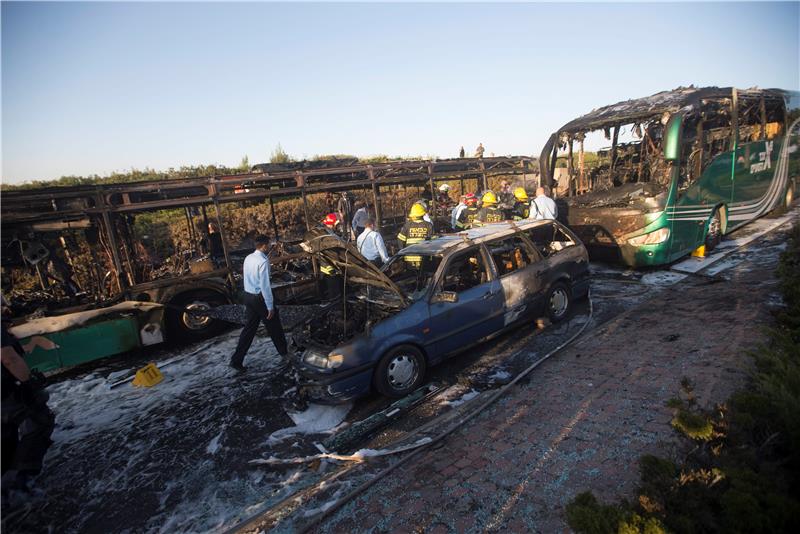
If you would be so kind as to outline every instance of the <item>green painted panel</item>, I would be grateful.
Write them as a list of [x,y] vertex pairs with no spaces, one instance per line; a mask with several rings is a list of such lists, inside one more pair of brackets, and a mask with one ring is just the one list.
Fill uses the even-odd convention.
[[140,345],[137,319],[133,317],[122,317],[97,322],[79,327],[45,335],[60,347],[48,352],[38,347],[31,353],[25,357],[30,367],[43,371],[49,371],[90,361],[128,351]]

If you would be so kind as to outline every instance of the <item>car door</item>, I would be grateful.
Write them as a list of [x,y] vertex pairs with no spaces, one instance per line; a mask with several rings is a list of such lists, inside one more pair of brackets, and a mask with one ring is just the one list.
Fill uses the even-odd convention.
[[546,263],[520,233],[489,242],[486,246],[496,268],[502,289],[504,302],[503,327],[510,325],[520,319],[537,311],[541,305],[543,284],[542,276],[547,268]]
[[441,355],[453,352],[470,345],[495,332],[501,328],[504,310],[501,286],[491,269],[482,247],[476,245],[464,251],[455,253],[448,259],[429,302],[429,307],[432,337],[436,354]]

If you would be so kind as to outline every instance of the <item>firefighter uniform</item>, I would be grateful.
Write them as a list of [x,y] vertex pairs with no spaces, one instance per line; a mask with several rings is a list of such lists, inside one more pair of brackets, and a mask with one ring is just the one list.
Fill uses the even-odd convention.
[[397,237],[403,247],[413,244],[421,242],[426,240],[430,240],[433,234],[433,226],[431,223],[421,220],[407,220]]
[[524,188],[518,186],[514,191],[515,202],[510,214],[513,220],[521,220],[528,219],[530,214],[529,198]]
[[[421,219],[426,213],[425,209],[420,203],[415,203],[410,210],[408,218],[397,237],[400,244],[401,248],[410,245],[431,239],[433,235],[433,224]],[[405,255],[404,260],[410,265],[417,267],[421,266],[421,259],[419,256]]]
[[461,213],[457,222],[457,229],[468,229],[472,227],[479,211],[479,207],[472,205],[464,209]]
[[486,223],[502,222],[505,218],[504,214],[497,206],[497,197],[493,191],[487,191],[482,198],[483,207],[479,210],[475,219],[475,225],[480,226]]

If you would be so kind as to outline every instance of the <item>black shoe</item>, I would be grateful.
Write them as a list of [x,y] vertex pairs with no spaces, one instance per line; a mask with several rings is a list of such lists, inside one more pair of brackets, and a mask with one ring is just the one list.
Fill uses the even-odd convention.
[[236,363],[232,362],[228,365],[239,373],[243,373],[246,372],[247,368],[240,363]]

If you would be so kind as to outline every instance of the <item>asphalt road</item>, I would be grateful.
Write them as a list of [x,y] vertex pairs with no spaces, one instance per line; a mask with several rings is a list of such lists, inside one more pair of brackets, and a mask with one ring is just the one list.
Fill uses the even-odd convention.
[[[3,509],[3,527],[10,532],[137,532],[146,531],[179,532],[221,531],[318,480],[332,466],[323,461],[312,466],[254,467],[247,463],[254,458],[302,456],[318,452],[315,443],[330,435],[332,427],[342,428],[388,406],[388,401],[375,395],[348,406],[333,408],[312,407],[306,414],[288,414],[285,408],[287,395],[294,383],[267,338],[258,339],[247,359],[248,373],[238,377],[226,365],[236,341],[238,330],[203,343],[177,349],[159,349],[97,367],[79,369],[66,374],[48,388],[57,423],[54,441],[33,495],[16,495],[11,507]],[[688,275],[667,270],[635,271],[609,265],[593,264],[592,316],[586,300],[577,303],[567,321],[540,329],[532,322],[430,370],[428,378],[441,392],[378,432],[351,446],[380,448],[480,392],[498,387],[585,326],[592,329]],[[163,370],[165,381],[152,389],[140,390],[128,385],[110,387],[147,361],[155,361]],[[758,230],[750,226],[732,237],[741,237]],[[731,254],[731,264],[752,250]]]

